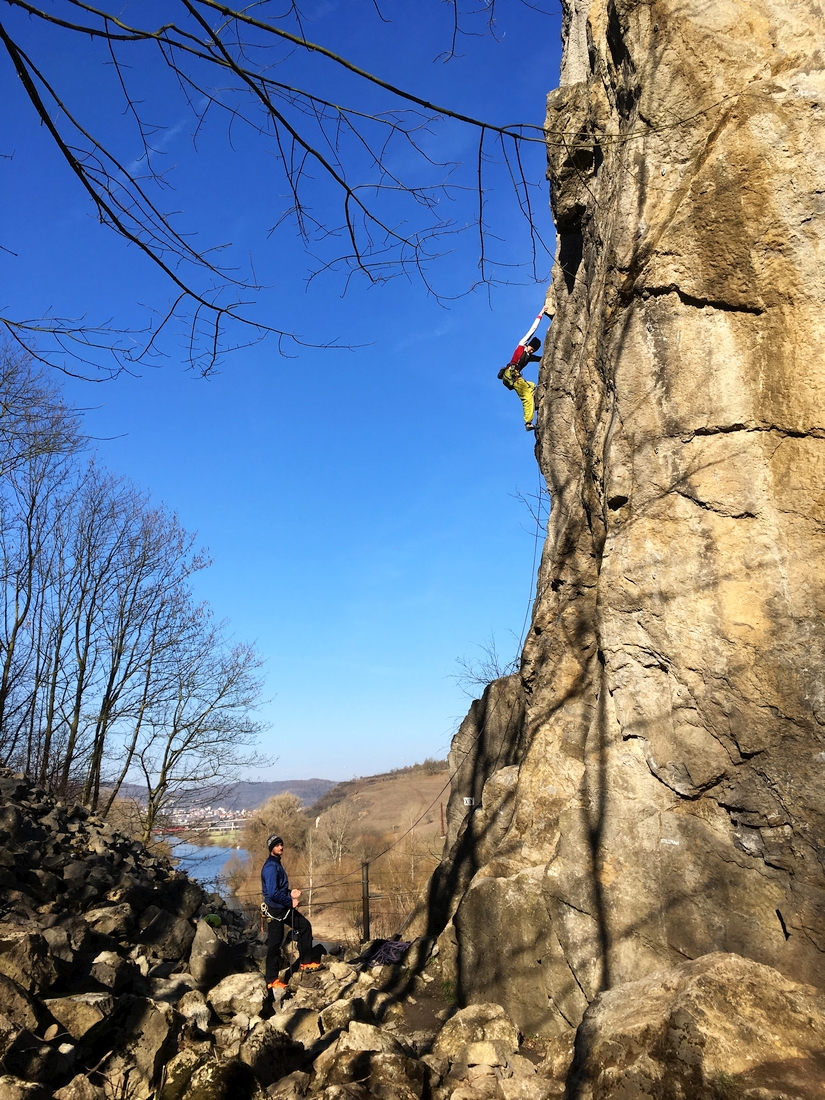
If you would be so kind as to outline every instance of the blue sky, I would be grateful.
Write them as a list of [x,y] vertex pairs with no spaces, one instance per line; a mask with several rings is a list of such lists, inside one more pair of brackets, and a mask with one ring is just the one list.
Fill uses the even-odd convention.
[[[506,660],[512,656],[529,606],[536,542],[535,523],[516,493],[536,494],[540,479],[517,399],[495,377],[543,301],[544,284],[531,281],[529,269],[509,268],[512,285],[481,288],[441,306],[415,278],[372,287],[331,274],[306,283],[312,264],[290,229],[269,235],[285,200],[273,173],[272,154],[250,135],[209,128],[193,150],[190,119],[148,56],[144,73],[147,109],[161,128],[156,139],[175,187],[167,200],[203,244],[232,241],[224,256],[241,267],[252,254],[256,272],[268,288],[258,297],[257,314],[316,343],[336,341],[348,349],[296,348],[285,358],[271,339],[234,353],[206,380],[186,371],[180,340],[168,342],[166,359],[109,383],[66,382],[104,463],[164,501],[209,550],[214,564],[196,578],[196,590],[241,639],[255,641],[266,662],[265,751],[278,760],[261,778],[351,778],[443,755],[468,701],[453,678],[461,655],[473,660],[492,634]],[[20,317],[52,312],[140,327],[145,305],[162,308],[170,289],[144,259],[96,223],[88,201],[55,153],[7,65],[0,67],[0,88],[6,108],[0,176],[3,181],[2,306]],[[383,23],[368,0],[306,5],[305,34],[398,85],[452,108],[498,123],[543,122],[544,96],[558,80],[560,16],[540,13],[516,0],[499,0],[497,37],[466,37],[450,63],[436,58],[449,46],[451,5],[432,0],[382,2]],[[124,158],[139,156],[92,50],[82,43],[75,48],[20,21],[28,43],[72,93],[78,111],[115,142]],[[488,208],[501,260],[514,265],[526,256],[526,237],[500,171],[491,164]],[[445,293],[463,291],[479,277],[473,233],[456,238],[431,271]],[[444,123],[426,137],[429,154],[452,160],[474,157],[474,136]],[[330,98],[354,100],[353,83],[312,59],[299,65],[300,77]],[[542,150],[526,152],[540,228],[552,245]],[[468,217],[457,198],[456,218]]]

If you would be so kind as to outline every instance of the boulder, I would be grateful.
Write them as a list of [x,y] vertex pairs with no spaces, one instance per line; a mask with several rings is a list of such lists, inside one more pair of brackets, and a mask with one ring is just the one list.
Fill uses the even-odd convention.
[[311,1079],[310,1074],[302,1071],[296,1070],[277,1082],[267,1090],[267,1095],[271,1098],[278,1098],[278,1100],[301,1100],[307,1093]]
[[84,915],[87,923],[97,932],[111,936],[117,940],[124,940],[128,938],[135,924],[136,917],[132,907],[126,902],[121,904],[89,910]]
[[45,1042],[29,1030],[19,1028],[0,1013],[0,1055],[4,1069],[8,1072],[25,1080],[45,1084],[60,1085],[68,1079],[74,1062],[74,1048],[69,1044],[64,1044],[57,1048]]
[[539,1076],[552,1082],[565,1082],[574,1056],[575,1033],[571,1028],[565,1033],[546,1041],[544,1058],[538,1066],[536,1071]]
[[59,924],[44,928],[42,934],[48,945],[52,957],[56,959],[70,967],[74,964],[77,954],[85,952],[89,944],[91,931],[83,918],[79,917],[70,917]]
[[52,1090],[43,1085],[27,1081],[10,1074],[2,1074],[0,1078],[0,1097],[4,1100],[49,1100],[53,1095]]
[[54,1092],[54,1100],[104,1100],[104,1090],[92,1084],[86,1075],[78,1073],[68,1084]]
[[140,944],[150,945],[154,953],[162,959],[171,960],[187,959],[195,934],[195,929],[189,922],[155,906],[150,906],[143,914],[140,921],[142,930],[139,939]]
[[240,1060],[252,1069],[257,1080],[266,1088],[281,1078],[301,1067],[304,1060],[304,1046],[267,1022],[261,1022],[255,1026],[242,1043],[240,1049]]
[[355,1082],[365,1082],[369,1080],[372,1052],[366,1051],[337,1049],[333,1057],[327,1057],[327,1051],[322,1059],[316,1059],[314,1066],[316,1077],[316,1082],[321,1083],[327,1088],[334,1085],[348,1085]]
[[273,1016],[270,1021],[271,1025],[306,1047],[311,1047],[321,1036],[318,1013],[309,1009],[293,1008],[288,1006]]
[[74,1040],[79,1040],[96,1025],[112,1013],[115,1006],[114,998],[111,993],[86,993],[65,997],[48,999],[44,1001],[46,1007],[54,1018]]
[[328,1086],[322,1093],[323,1100],[368,1100],[370,1094],[367,1088],[363,1084],[354,1082],[343,1085],[337,1084]]
[[494,1040],[487,1039],[468,1043],[463,1050],[462,1061],[469,1066],[503,1067],[508,1065],[509,1059],[514,1054],[510,1041]]
[[0,926],[0,974],[4,974],[28,993],[48,989],[57,977],[57,968],[49,953],[48,945],[39,931],[20,930],[4,922]]
[[420,971],[432,955],[436,942],[434,937],[419,937],[410,944],[401,961],[405,970]]
[[157,1085],[163,1067],[175,1052],[182,1019],[169,1005],[133,995],[125,995],[118,1000],[114,1012],[87,1033],[82,1043],[85,1064],[96,1064],[104,1059],[107,1071],[124,1071],[133,1065],[143,1082],[150,1086]]
[[396,1038],[373,1024],[352,1021],[347,1029],[340,1037],[339,1050],[384,1052],[393,1054],[404,1055],[408,1053]]
[[230,975],[224,979],[208,993],[206,999],[221,1020],[228,1021],[240,1012],[250,1017],[260,1015],[267,997],[266,983],[262,974],[256,972]]
[[498,1083],[499,1094],[502,1100],[554,1100],[563,1096],[565,1090],[564,1081],[557,1082],[537,1077],[514,1076],[510,1078],[503,1078]]
[[211,1012],[203,994],[197,990],[190,990],[181,997],[176,1006],[178,1012],[194,1027],[203,1032],[207,1030],[211,1016]]
[[433,1047],[433,1053],[450,1061],[468,1063],[466,1055],[471,1044],[492,1041],[503,1044],[502,1048],[516,1053],[520,1042],[518,1030],[500,1005],[489,1003],[471,1005],[460,1010],[447,1021],[439,1034]]
[[321,1011],[319,1018],[324,1032],[328,1032],[338,1029],[344,1029],[354,1020],[365,1022],[373,1022],[372,1013],[363,998],[359,997],[338,999]]
[[100,953],[93,958],[89,973],[91,978],[102,986],[114,993],[119,993],[126,990],[131,986],[139,972],[134,963],[116,952],[107,950]]
[[196,984],[191,974],[185,972],[173,974],[168,978],[151,978],[149,984],[149,996],[155,1000],[162,1000],[174,1004],[189,991],[193,990]]
[[3,1014],[20,1027],[35,1030],[37,1026],[37,1007],[35,1002],[23,988],[5,974],[0,973],[0,1004]]
[[235,1059],[228,1061],[210,1061],[195,1070],[182,1096],[182,1100],[263,1100],[264,1094],[250,1067],[244,1063]]
[[162,897],[162,904],[172,915],[186,922],[190,921],[198,911],[203,903],[205,895],[202,887],[183,874],[178,874],[164,886]]
[[24,1028],[4,1014],[0,1013],[0,1064],[2,1064],[5,1054],[12,1046]]
[[[15,839],[20,833],[23,817],[18,807],[12,804],[7,804],[0,807],[0,833],[7,841]],[[4,799],[14,797],[2,791]]]
[[191,946],[189,957],[189,970],[198,986],[203,989],[211,988],[228,975],[237,969],[237,951],[232,950],[229,946],[205,921],[201,920],[197,924]]
[[357,972],[348,963],[337,961],[333,961],[328,966],[328,971],[337,981],[345,981],[350,979],[354,980],[357,976]]
[[387,1052],[377,1052],[370,1055],[370,1078],[369,1082],[371,1094],[384,1100],[404,1100],[408,1097],[414,1097],[418,1100],[422,1097],[428,1077],[428,1070],[423,1064],[406,1056]]
[[586,1014],[577,1037],[575,1058],[567,1086],[579,1100],[617,1100],[628,1097],[690,1097],[703,1100],[721,1096],[810,1100],[821,1097],[825,1070],[825,994],[816,988],[792,982],[775,970],[733,954],[715,953],[600,994]]
[[185,1094],[195,1071],[205,1062],[204,1054],[190,1048],[185,1048],[172,1058],[166,1067],[164,1083],[159,1100],[180,1100]]

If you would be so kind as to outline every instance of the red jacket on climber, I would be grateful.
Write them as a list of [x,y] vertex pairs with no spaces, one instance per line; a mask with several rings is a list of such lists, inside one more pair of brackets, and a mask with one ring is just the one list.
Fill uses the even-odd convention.
[[514,351],[508,364],[499,371],[497,376],[508,389],[515,390],[523,405],[525,426],[526,431],[535,431],[535,384],[522,378],[520,371],[531,362],[539,362],[541,357],[536,354],[541,345],[539,338],[534,335],[545,313],[545,308],[542,308],[531,327],[523,337]]

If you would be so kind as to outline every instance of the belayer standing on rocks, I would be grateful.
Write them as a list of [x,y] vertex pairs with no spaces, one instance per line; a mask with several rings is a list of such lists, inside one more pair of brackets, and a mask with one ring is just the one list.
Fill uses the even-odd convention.
[[312,928],[310,922],[296,909],[302,891],[295,889],[290,890],[287,873],[280,862],[285,844],[280,836],[274,835],[267,839],[268,857],[262,867],[261,876],[263,898],[262,912],[267,922],[267,949],[265,977],[268,989],[286,989],[287,983],[279,979],[281,949],[286,924],[290,927],[298,943],[300,971],[310,971],[320,969],[320,964],[312,960]]
[[515,391],[521,400],[524,412],[525,430],[534,431],[536,426],[534,422],[535,410],[535,396],[536,384],[523,378],[520,372],[530,363],[539,362],[541,357],[536,354],[541,345],[540,339],[534,335],[545,313],[552,318],[553,314],[552,308],[546,303],[535,319],[532,326],[522,338],[514,351],[508,364],[499,371],[497,376],[508,389]]

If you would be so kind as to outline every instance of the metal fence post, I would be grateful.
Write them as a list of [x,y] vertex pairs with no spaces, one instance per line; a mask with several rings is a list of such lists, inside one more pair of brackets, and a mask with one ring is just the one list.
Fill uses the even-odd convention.
[[369,894],[369,863],[365,861],[362,865],[362,905],[363,927],[363,940],[366,941],[370,939],[370,917]]

